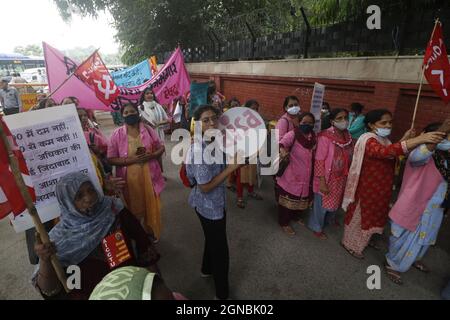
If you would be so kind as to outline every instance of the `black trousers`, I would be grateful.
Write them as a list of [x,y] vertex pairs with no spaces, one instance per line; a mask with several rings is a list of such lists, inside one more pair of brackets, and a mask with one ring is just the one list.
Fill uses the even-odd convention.
[[205,238],[204,252],[201,271],[205,274],[212,274],[215,283],[216,293],[216,297],[219,299],[227,299],[229,292],[228,274],[229,272],[229,252],[226,231],[226,215],[224,212],[224,217],[219,220],[211,220],[202,216],[197,212],[199,218],[202,226]]

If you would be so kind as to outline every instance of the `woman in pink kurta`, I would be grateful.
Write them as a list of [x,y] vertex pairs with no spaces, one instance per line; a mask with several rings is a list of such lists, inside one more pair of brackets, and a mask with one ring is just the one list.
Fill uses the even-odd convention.
[[318,238],[325,240],[327,237],[323,231],[326,220],[337,225],[335,213],[341,206],[353,149],[353,140],[347,129],[348,125],[348,110],[337,108],[332,110],[329,116],[332,126],[319,134],[317,150],[315,158],[314,175],[314,207],[308,222],[308,226]]
[[301,110],[299,104],[299,100],[295,95],[286,97],[283,105],[283,109],[285,113],[277,122],[275,129],[279,131],[279,142],[283,138],[285,134],[293,130],[298,126],[298,116]]
[[158,158],[164,151],[164,147],[157,134],[152,128],[144,124],[140,119],[137,107],[131,104],[126,104],[121,111],[125,121],[125,125],[115,130],[111,137],[108,149],[108,158],[111,164],[116,166],[116,170],[117,176],[122,178],[127,182],[125,190],[125,199],[130,210],[141,222],[143,226],[149,233],[153,232],[156,239],[159,239],[161,229],[160,208],[160,194],[164,187],[164,180]]
[[313,129],[315,121],[314,116],[310,113],[304,113],[299,117],[300,121],[299,127],[294,130],[287,133],[280,142],[280,149],[281,157],[289,156],[289,164],[281,177],[277,177],[276,181],[277,197],[279,217],[279,224],[287,234],[293,235],[295,232],[289,224],[291,220],[296,220],[303,226],[303,221],[298,217],[299,213],[303,210],[305,201],[309,202],[311,194],[311,184],[313,157],[316,144],[316,137]]

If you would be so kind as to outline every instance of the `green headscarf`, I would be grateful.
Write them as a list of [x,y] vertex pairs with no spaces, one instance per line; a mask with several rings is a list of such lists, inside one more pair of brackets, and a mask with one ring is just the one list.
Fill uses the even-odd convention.
[[91,294],[89,300],[152,300],[151,293],[155,274],[146,269],[132,266],[127,266],[115,270],[106,275],[98,285],[95,288]]

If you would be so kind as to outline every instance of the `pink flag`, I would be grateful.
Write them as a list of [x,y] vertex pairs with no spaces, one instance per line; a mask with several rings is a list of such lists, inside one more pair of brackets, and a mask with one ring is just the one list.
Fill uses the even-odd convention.
[[[160,104],[168,104],[173,101],[176,97],[182,96],[188,92],[190,88],[190,82],[189,75],[186,69],[181,49],[177,48],[170,58],[161,70],[148,81],[142,85],[128,88],[119,86],[120,96],[108,107],[96,97],[96,92],[76,77],[72,77],[63,85],[56,92],[53,96],[57,101],[61,101],[64,97],[71,96],[77,97],[80,101],[80,107],[89,109],[106,110],[119,110],[122,104],[129,101],[137,104],[143,91],[150,85],[153,89]],[[56,90],[78,67],[78,63],[74,61],[56,49],[45,43],[43,45],[50,91]]]
[[177,97],[182,96],[190,90],[190,79],[184,63],[184,59],[180,48],[177,48],[170,58],[156,75],[155,75],[147,82],[139,86],[127,88],[123,87],[119,87],[121,93],[118,99],[119,103],[130,99],[133,102],[138,102],[141,94],[146,87],[152,87],[160,104],[169,104]]
[[[43,48],[46,65],[49,88],[50,92],[52,92],[56,89],[76,70],[78,63],[63,54],[63,53],[44,42],[43,44]],[[110,108],[97,98],[95,92],[91,88],[73,75],[67,82],[54,93],[52,97],[55,101],[60,102],[66,97],[70,96],[74,96],[78,98],[80,102],[80,107],[88,109],[105,110],[110,110]]]

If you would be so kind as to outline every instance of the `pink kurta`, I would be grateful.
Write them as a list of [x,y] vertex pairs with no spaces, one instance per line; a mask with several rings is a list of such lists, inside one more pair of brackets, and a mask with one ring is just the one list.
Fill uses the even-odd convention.
[[279,132],[279,141],[281,141],[286,133],[291,132],[295,127],[290,117],[286,112],[277,122],[276,126],[275,127]]
[[295,131],[292,130],[285,134],[283,138],[280,142],[280,146],[283,146],[285,149],[290,150],[290,162],[282,177],[277,177],[277,183],[282,189],[291,194],[298,197],[310,197],[310,187],[312,170],[313,150],[308,149],[303,147],[300,143],[295,140]]
[[[331,211],[336,211],[341,206],[347,178],[348,171],[351,161],[345,162],[345,156],[349,160],[353,151],[353,143],[343,148],[334,144],[330,138],[324,135],[319,135],[317,149],[315,158],[313,191],[322,195],[322,207]],[[330,191],[328,195],[323,195],[320,191],[320,177],[324,177],[329,190]],[[336,129],[332,127],[326,130],[334,135]]]
[[[116,157],[124,158],[128,157],[128,144],[127,127],[124,125],[114,131],[110,139],[107,156],[109,158],[118,158]],[[162,144],[156,132],[150,127],[141,122],[139,127],[140,131],[140,136],[142,144],[149,150],[154,151],[162,146]],[[155,193],[159,196],[165,185],[160,166],[157,159],[153,159],[149,161],[149,168]],[[121,177],[126,180],[126,167],[118,166],[116,172],[118,177]]]
[[108,147],[109,142],[107,138],[101,133],[101,131],[95,128],[90,128],[86,131],[84,131],[84,135],[89,146],[92,142],[90,136],[92,133],[94,140],[93,138],[93,143],[97,146],[102,153],[102,154],[106,155]]

